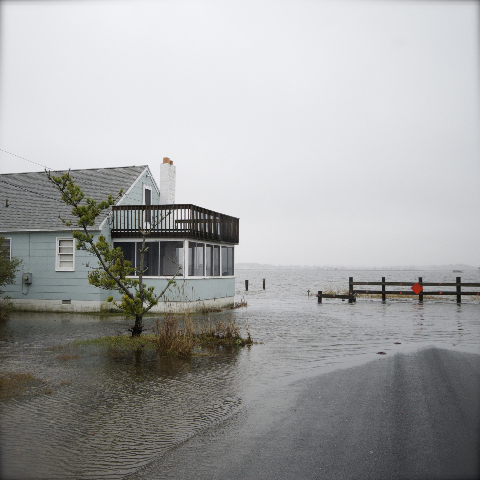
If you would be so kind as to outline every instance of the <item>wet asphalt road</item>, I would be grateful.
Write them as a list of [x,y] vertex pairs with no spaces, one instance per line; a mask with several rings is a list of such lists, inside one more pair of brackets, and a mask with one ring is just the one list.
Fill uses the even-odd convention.
[[383,356],[365,365],[329,373],[295,383],[268,393],[225,422],[190,439],[130,478],[139,479],[321,479],[455,479],[480,478],[479,458],[480,442],[480,355],[430,348],[410,354]]

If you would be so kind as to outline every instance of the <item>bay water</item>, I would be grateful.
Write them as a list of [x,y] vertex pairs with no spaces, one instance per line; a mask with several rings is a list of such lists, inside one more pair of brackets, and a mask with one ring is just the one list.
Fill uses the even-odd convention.
[[[256,343],[249,347],[206,351],[185,359],[161,356],[152,351],[125,354],[94,347],[70,347],[73,340],[125,333],[131,322],[121,317],[87,315],[14,312],[9,320],[0,325],[0,374],[28,373],[43,381],[30,387],[21,395],[0,398],[0,478],[69,479],[117,479],[127,477],[199,432],[228,419],[233,413],[280,383],[287,384],[306,377],[375,360],[380,352],[390,355],[431,346],[480,353],[480,297],[463,297],[461,306],[456,304],[456,297],[443,297],[419,303],[417,297],[389,299],[383,304],[379,298],[360,298],[354,305],[336,298],[317,304],[316,291],[330,289],[347,290],[350,275],[357,281],[380,281],[383,275],[389,281],[412,282],[423,276],[423,282],[454,282],[457,275],[465,282],[480,282],[480,271],[366,271],[292,269],[278,270],[236,270],[236,301],[246,300],[248,307],[208,314],[212,321],[234,319],[245,336],[247,328]],[[147,329],[153,329],[156,317],[147,317]],[[245,280],[249,280],[249,290],[245,292]],[[206,316],[198,316],[193,320],[200,321]]]

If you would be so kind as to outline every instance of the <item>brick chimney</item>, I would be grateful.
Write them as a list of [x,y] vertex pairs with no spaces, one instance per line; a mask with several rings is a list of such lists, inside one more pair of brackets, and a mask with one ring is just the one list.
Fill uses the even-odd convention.
[[176,168],[173,164],[173,161],[167,157],[163,157],[163,162],[160,166],[160,204],[162,205],[175,204],[175,194],[176,172]]

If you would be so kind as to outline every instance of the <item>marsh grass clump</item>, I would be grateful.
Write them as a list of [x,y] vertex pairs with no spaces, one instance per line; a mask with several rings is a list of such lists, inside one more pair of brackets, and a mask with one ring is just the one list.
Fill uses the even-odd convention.
[[0,322],[8,320],[10,311],[14,308],[12,304],[9,300],[8,298],[0,298]]
[[239,302],[235,302],[233,306],[229,307],[232,309],[243,308],[248,306],[247,302],[243,296],[242,298]]
[[181,317],[180,322],[178,317],[172,314],[165,314],[162,319],[158,318],[156,322],[156,343],[159,349],[168,355],[185,357],[191,355],[194,347],[197,341],[191,315],[185,314]]
[[24,394],[28,388],[37,386],[45,383],[45,381],[35,377],[29,373],[8,373],[6,374],[0,375],[0,397],[5,398]]
[[247,323],[247,338],[242,338],[239,326],[237,324],[234,318],[230,317],[225,321],[219,320],[213,322],[211,318],[209,317],[200,324],[200,332],[197,336],[200,345],[239,346],[249,345],[253,343]]
[[208,307],[204,305],[201,310],[200,310],[202,314],[215,313],[221,312],[222,310],[221,308],[209,307]]
[[336,286],[329,286],[322,290],[322,294],[335,295],[348,295],[350,290]]
[[239,326],[236,323],[235,319],[231,317],[225,320],[219,320],[213,321],[210,316],[199,321],[196,330],[191,315],[187,314],[181,316],[177,316],[166,314],[162,320],[158,319],[156,326],[157,342],[160,350],[170,355],[179,356],[188,356],[193,354],[195,347],[238,346],[249,345],[253,343],[250,333],[247,326],[248,338],[242,338]]
[[[456,298],[455,295],[428,295],[427,291],[423,296],[423,300],[426,301],[456,302]],[[389,294],[387,290],[385,297],[389,300],[393,300],[402,302],[411,301],[418,301],[418,297],[415,295],[407,295]],[[356,294],[357,298],[368,299],[382,299],[382,294]],[[462,301],[467,299],[474,300],[478,300],[478,297],[472,296],[466,296],[462,297]]]

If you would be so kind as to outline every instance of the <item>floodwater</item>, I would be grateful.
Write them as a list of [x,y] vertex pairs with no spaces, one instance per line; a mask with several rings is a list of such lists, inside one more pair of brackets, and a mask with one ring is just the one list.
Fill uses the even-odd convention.
[[[0,431],[1,479],[69,479],[126,478],[192,436],[226,419],[248,402],[275,385],[369,361],[380,351],[390,354],[431,346],[480,353],[480,299],[463,297],[461,306],[455,303],[455,297],[444,297],[419,304],[415,298],[388,300],[384,305],[379,299],[360,299],[354,304],[335,299],[319,305],[313,294],[330,286],[347,289],[349,276],[361,281],[379,281],[383,275],[390,281],[415,281],[421,275],[424,282],[452,282],[460,274],[463,282],[480,282],[480,273],[476,271],[460,273],[423,271],[237,270],[237,301],[244,297],[249,307],[210,315],[213,320],[233,317],[245,332],[246,324],[258,344],[240,349],[219,350],[212,354],[183,359],[157,356],[154,351],[137,354],[113,354],[93,347],[69,348],[68,344],[76,339],[124,333],[130,324],[122,318],[81,315],[16,313],[6,322],[0,325],[0,372],[30,373],[46,382],[27,389],[24,395],[0,399]],[[249,279],[249,292],[244,292],[244,282]],[[155,318],[147,318],[146,325],[153,326]],[[66,359],[63,354],[75,355],[79,358]],[[266,278],[266,290],[262,289],[262,278]]]

